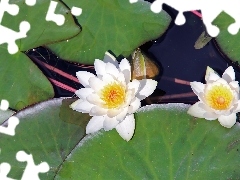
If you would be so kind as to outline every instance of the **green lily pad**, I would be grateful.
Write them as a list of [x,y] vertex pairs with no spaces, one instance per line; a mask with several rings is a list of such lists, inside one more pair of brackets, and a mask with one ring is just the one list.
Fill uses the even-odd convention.
[[[7,13],[4,13],[3,20],[0,24],[17,32],[19,32],[19,26],[22,21],[27,21],[30,25],[30,29],[27,33],[27,37],[20,39],[16,41],[20,50],[21,51],[25,51],[29,49],[37,47],[45,44],[59,41],[67,39],[72,37],[76,35],[80,32],[80,28],[75,24],[73,17],[70,12],[68,8],[62,3],[58,0],[54,1],[58,3],[55,12],[56,14],[63,15],[65,19],[65,23],[61,26],[58,26],[55,22],[51,21],[46,21],[46,17],[49,5],[51,1],[47,0],[37,0],[35,6],[30,6],[26,5],[25,0],[18,0],[20,1],[12,0],[8,1],[12,4],[15,4],[19,6],[19,12],[15,17]],[[1,47],[7,48],[6,44],[0,45],[0,46]]]
[[176,179],[180,180],[195,179],[238,179],[240,176],[239,168],[240,148],[239,140],[240,134],[240,127],[236,125],[230,129],[224,128],[217,121],[208,121],[204,119],[198,119],[190,116],[185,112],[189,105],[179,104],[158,105],[145,107],[135,115],[136,123],[135,133],[133,139],[127,142],[122,139],[115,130],[107,132],[103,131],[93,135],[86,136],[78,145],[63,163],[55,179],[128,179]]
[[234,19],[225,13],[221,13],[214,21],[213,24],[217,25],[220,29],[220,33],[216,38],[217,43],[223,53],[229,58],[233,61],[237,61],[240,62],[240,55],[239,46],[240,32],[239,32],[235,35],[230,34],[228,31],[228,26],[233,23],[234,23]]
[[[85,127],[90,118],[89,116],[76,112],[69,108],[69,106],[75,99],[53,99],[27,108],[14,115],[19,118],[20,122],[16,128],[16,132],[15,136],[9,136],[4,134],[0,134],[0,146],[1,150],[0,157],[0,164],[5,161],[11,165],[11,171],[7,176],[16,179],[20,179],[27,163],[18,162],[15,157],[17,152],[21,150],[33,155],[33,158],[36,165],[42,162],[47,162],[51,169],[46,173],[40,173],[38,178],[46,180],[52,180],[59,166],[69,153],[82,138],[85,134]],[[73,121],[79,121],[78,124],[70,123]],[[69,116],[62,116],[67,114]]]
[[170,23],[171,19],[167,13],[163,11],[159,14],[153,13],[150,9],[150,3],[142,1],[133,4],[129,4],[129,0],[103,0],[99,1],[91,0],[86,1],[64,0],[64,1],[69,7],[76,6],[82,8],[82,14],[76,18],[82,27],[82,32],[77,36],[67,41],[53,44],[48,46],[53,52],[62,58],[72,61],[88,64],[93,64],[95,59],[102,59],[106,51],[110,50],[118,56],[120,55],[128,56],[139,46],[148,41],[157,38],[164,33]]
[[15,17],[5,12],[1,24],[2,25],[14,31],[19,32],[19,26],[22,21],[26,21],[29,22],[31,28],[27,33],[27,37],[16,41],[20,51],[15,54],[11,55],[8,52],[8,44],[6,43],[0,45],[1,62],[1,66],[0,68],[2,75],[0,79],[0,99],[7,99],[10,103],[10,107],[18,110],[24,107],[54,97],[54,92],[51,84],[38,68],[25,54],[21,52],[42,45],[70,38],[76,35],[80,32],[80,28],[76,25],[72,15],[71,14],[69,9],[60,1],[53,1],[58,3],[55,12],[56,14],[64,16],[65,22],[62,26],[58,26],[55,22],[45,20],[49,6],[51,1],[47,0],[37,0],[35,6],[30,6],[26,5],[25,0],[13,1],[15,0],[10,0],[9,3],[18,5],[19,9],[19,12]]
[[11,108],[18,110],[29,105],[54,97],[54,91],[52,85],[35,64],[23,53],[19,52],[11,56],[5,49],[0,48],[1,60],[0,73],[1,71],[0,84],[0,99],[4,99],[8,100]]

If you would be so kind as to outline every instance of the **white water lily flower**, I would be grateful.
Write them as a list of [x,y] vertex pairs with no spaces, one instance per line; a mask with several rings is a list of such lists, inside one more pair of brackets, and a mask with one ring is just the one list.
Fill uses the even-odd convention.
[[150,79],[136,80],[135,79],[131,81],[131,67],[127,59],[123,59],[119,64],[113,56],[107,52],[106,53],[103,61],[96,59],[94,65],[97,76],[89,72],[84,71],[80,71],[76,74],[80,82],[85,87],[75,92],[80,99],[74,102],[70,107],[75,110],[84,113],[88,113],[92,116],[86,128],[86,134],[93,133],[103,128],[106,131],[111,130],[115,128],[121,137],[127,141],[131,139],[133,135],[135,127],[135,123],[134,114],[141,105],[141,100],[153,93],[157,85],[156,81]]
[[226,69],[221,78],[214,70],[208,67],[205,76],[206,84],[199,82],[190,82],[191,87],[194,92],[198,97],[200,101],[195,104],[189,108],[188,113],[189,114],[196,117],[203,118],[209,120],[213,120],[218,119],[221,125],[227,128],[231,128],[236,122],[236,113],[240,111],[239,90],[239,86],[237,81],[235,81],[235,74],[234,70],[232,66],[231,66]]

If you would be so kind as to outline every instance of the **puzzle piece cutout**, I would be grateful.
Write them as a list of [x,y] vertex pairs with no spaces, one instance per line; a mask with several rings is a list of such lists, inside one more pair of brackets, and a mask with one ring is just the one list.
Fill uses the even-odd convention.
[[131,3],[135,3],[139,0],[129,0],[130,3],[133,4]]
[[82,9],[74,6],[71,8],[71,14],[75,16],[80,16],[82,13]]
[[[203,21],[206,27],[207,31],[210,36],[215,37],[219,34],[219,30],[220,31],[218,27],[213,25],[212,23],[217,16],[223,11],[225,12],[233,18],[235,19],[235,23],[231,24],[228,28],[229,33],[233,34],[233,35],[238,33],[240,26],[240,10],[239,12],[240,5],[240,1],[232,0],[228,1],[224,0],[213,0],[209,1],[205,0],[157,0],[153,2],[151,6],[151,10],[155,13],[159,13],[162,9],[162,4],[166,4],[177,10],[179,12],[176,18],[175,22],[177,25],[181,25],[185,23],[186,20],[183,14],[183,12],[195,10],[201,10]],[[133,1],[135,0],[130,0]]]
[[19,151],[16,155],[16,159],[20,162],[27,162],[27,165],[22,176],[21,180],[40,180],[39,176],[37,175],[40,173],[44,173],[48,172],[50,168],[49,166],[46,162],[42,162],[38,165],[35,165],[32,154],[28,154],[23,151]]
[[[16,155],[16,159],[20,162],[27,162],[26,168],[25,169],[21,178],[21,180],[40,180],[39,176],[37,175],[40,173],[44,173],[48,172],[50,168],[48,164],[46,162],[42,162],[38,165],[35,165],[33,158],[34,157],[30,154],[28,154],[23,151],[19,151]],[[5,162],[0,164],[0,180],[16,180],[8,177],[7,176],[10,171],[11,167],[7,162],[6,164]]]
[[0,107],[1,110],[6,111],[9,107],[9,102],[8,101],[3,99],[1,102]]
[[55,14],[55,10],[57,6],[58,2],[54,1],[51,1],[48,9],[47,14],[45,19],[47,20],[45,21],[52,21],[54,22],[59,26],[63,25],[65,21],[65,17],[63,15],[59,14]]
[[[17,117],[13,116],[9,118],[8,121],[8,127],[6,127],[0,126],[0,133],[2,133],[12,136],[16,135],[15,134],[15,129],[16,127],[19,123],[19,119]],[[9,107],[9,102],[6,100],[2,100],[0,105],[0,109],[4,111],[6,111]]]
[[[14,16],[18,14],[19,10],[19,7],[15,4],[9,4],[9,0],[1,0],[0,3],[0,41],[0,45],[6,43],[8,43],[8,52],[11,54],[15,54],[18,50],[18,46],[17,46],[15,41],[19,39],[21,39],[27,37],[26,33],[30,30],[30,24],[26,21],[22,21],[19,26],[19,32],[16,32],[6,27],[1,25],[2,19],[5,12],[8,12],[9,14]],[[32,4],[28,2],[31,0],[25,0],[30,4]]]
[[8,127],[6,127],[0,126],[0,133],[6,134],[7,135],[14,136],[15,134],[15,129],[16,127],[19,123],[19,119],[17,117],[13,116],[9,118],[8,121]]
[[[47,20],[45,21],[52,21],[54,22],[59,26],[63,25],[65,21],[65,17],[64,16],[60,14],[56,14],[55,12],[58,2],[54,1],[51,1],[48,9],[47,14],[45,19]],[[72,15],[76,16],[80,16],[82,13],[82,9],[74,6],[71,9],[71,11]]]
[[5,163],[1,163],[0,166],[0,180],[16,180],[8,177],[7,178],[8,173],[9,173],[11,168],[10,164],[3,162]]
[[11,15],[13,16],[17,15],[19,11],[19,7],[15,4],[11,4],[7,3],[10,1],[8,0],[1,0],[0,3],[0,24],[2,21],[2,19],[5,12],[7,12]]
[[34,6],[36,4],[36,0],[25,0],[26,4],[29,6]]
[[0,26],[0,44],[7,43],[8,43],[8,51],[10,54],[14,54],[18,52],[18,47],[15,42],[17,39],[21,39],[27,37],[26,33],[30,30],[30,24],[28,22],[24,21],[23,20],[20,24],[19,29],[21,30],[18,32],[16,32],[12,30],[1,25]]

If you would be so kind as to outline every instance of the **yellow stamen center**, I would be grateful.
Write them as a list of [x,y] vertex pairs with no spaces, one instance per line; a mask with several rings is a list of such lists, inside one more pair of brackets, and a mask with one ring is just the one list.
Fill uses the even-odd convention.
[[126,95],[125,90],[125,88],[120,84],[115,82],[110,84],[109,84],[104,87],[101,92],[100,98],[105,102],[105,106],[110,109],[112,108],[116,108],[120,106],[120,105],[124,103]]
[[233,99],[233,94],[230,89],[226,86],[222,85],[214,85],[211,89],[206,92],[206,100],[208,105],[212,108],[216,110],[225,110],[229,108]]

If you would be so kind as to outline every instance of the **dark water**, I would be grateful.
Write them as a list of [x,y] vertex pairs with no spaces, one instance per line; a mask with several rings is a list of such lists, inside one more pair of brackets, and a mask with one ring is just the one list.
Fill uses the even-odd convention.
[[[174,79],[182,80],[181,83],[188,83],[192,81],[198,81],[205,83],[204,77],[205,75],[206,67],[209,66],[219,73],[221,75],[228,66],[234,64],[225,57],[219,50],[214,39],[201,49],[196,50],[194,47],[196,41],[205,28],[200,18],[190,12],[184,14],[186,18],[186,23],[182,26],[175,25],[173,21],[166,33],[161,38],[147,43],[140,47],[141,49],[160,64],[161,70],[158,86],[156,92],[152,95],[150,99],[152,103],[181,102],[192,104],[198,100],[196,96],[192,92],[191,87],[187,84],[182,84],[174,81]],[[69,80],[49,70],[37,62],[36,59],[49,64],[59,69],[75,76],[76,72],[82,70],[84,71],[86,68],[79,67],[75,64],[63,61],[44,48],[40,47],[34,51],[32,50],[27,53],[41,69],[44,73],[47,76],[70,86],[76,89],[83,87],[79,84]],[[58,87],[54,86],[56,97],[70,97],[74,95],[74,93],[65,90]],[[171,15],[173,20],[178,12],[166,6],[163,8]],[[240,80],[239,66],[234,66],[237,80]],[[89,71],[94,72],[92,69],[86,69]]]

